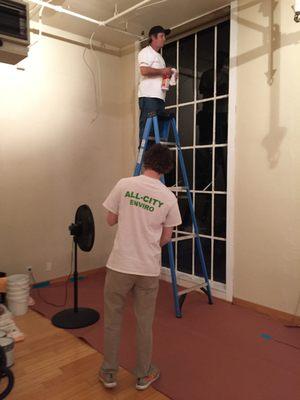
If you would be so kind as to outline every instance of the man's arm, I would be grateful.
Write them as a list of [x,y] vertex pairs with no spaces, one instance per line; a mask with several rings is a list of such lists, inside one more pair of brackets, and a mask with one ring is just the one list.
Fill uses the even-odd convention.
[[162,234],[160,240],[160,246],[162,247],[168,243],[170,242],[172,236],[173,228],[174,227],[164,227],[162,231]]
[[108,211],[106,219],[109,226],[112,226],[118,223],[118,215],[113,213],[110,211]]
[[140,67],[141,75],[144,76],[162,76],[166,75],[166,76],[170,77],[172,73],[172,69],[171,67],[163,68],[154,68],[146,66],[142,66]]

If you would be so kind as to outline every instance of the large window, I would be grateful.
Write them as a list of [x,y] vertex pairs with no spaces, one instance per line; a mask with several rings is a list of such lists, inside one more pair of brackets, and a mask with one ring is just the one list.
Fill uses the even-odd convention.
[[[171,87],[166,100],[167,108],[176,112],[177,124],[192,194],[194,207],[201,237],[201,241],[210,281],[226,284],[226,204],[227,182],[227,142],[229,54],[229,20],[214,26],[210,27],[166,45],[162,53],[167,66],[176,66],[179,73],[179,79],[177,87]],[[177,149],[173,148],[176,161],[176,170],[165,178],[167,186],[173,186],[178,199],[182,215],[182,224],[175,232],[175,236],[181,239],[173,243],[175,252],[176,270],[191,275],[198,276],[202,275],[200,266],[196,251],[195,241],[191,234],[193,230],[186,193],[180,189],[183,183],[178,161]],[[163,249],[163,265],[168,266],[167,248]]]

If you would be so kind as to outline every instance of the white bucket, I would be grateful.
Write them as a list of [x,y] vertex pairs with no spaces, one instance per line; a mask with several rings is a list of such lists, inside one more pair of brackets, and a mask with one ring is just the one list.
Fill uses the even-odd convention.
[[11,275],[7,277],[7,281],[8,285],[13,284],[22,284],[26,282],[29,282],[30,278],[29,275],[23,274],[14,274],[16,275]]
[[28,300],[29,298],[29,292],[26,292],[26,293],[11,295],[7,294],[7,299],[10,300],[19,302],[21,301]]
[[10,311],[15,315],[22,315],[26,313],[28,309],[29,294],[30,288],[30,279],[28,275],[22,274],[16,274],[8,276],[7,294],[6,299],[7,297],[7,304]]
[[7,288],[21,287],[25,287],[29,285],[29,281],[23,281],[21,282],[15,282],[8,284],[7,283]]
[[13,299],[13,300],[8,298],[7,300],[7,304],[9,309],[12,313],[13,315],[18,316],[26,314],[28,310],[28,297],[21,300],[17,300]]
[[28,294],[30,290],[30,287],[26,287],[24,288],[16,288],[8,289],[7,291],[7,295],[10,296],[20,295],[24,294]]
[[4,338],[0,338],[0,345],[3,349],[5,353],[7,362],[7,367],[11,367],[14,363],[14,356],[13,351],[14,345],[14,341],[12,338],[8,337],[2,337]]

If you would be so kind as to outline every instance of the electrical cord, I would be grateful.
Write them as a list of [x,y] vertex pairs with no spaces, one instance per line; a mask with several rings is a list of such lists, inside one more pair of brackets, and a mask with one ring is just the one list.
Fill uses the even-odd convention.
[[[64,303],[62,304],[57,304],[50,302],[43,297],[40,292],[40,289],[36,287],[39,298],[45,303],[52,306],[57,307],[65,307],[68,299],[68,284],[73,271],[73,261],[74,245],[75,245],[73,240],[71,255],[71,263],[70,272],[64,283],[63,282],[62,286],[65,286],[65,290]],[[33,271],[30,271],[30,273],[32,280],[34,284],[37,284],[37,282],[34,276]]]
[[100,87],[101,81],[101,73],[100,68],[99,61],[96,55],[95,50],[93,47],[93,39],[100,25],[99,25],[95,31],[94,31],[90,37],[89,42],[89,46],[92,53],[96,62],[97,70],[97,74],[95,74],[95,73],[89,64],[86,58],[86,54],[87,48],[86,46],[83,52],[83,60],[92,75],[94,87],[95,101],[96,112],[96,116],[92,119],[91,124],[95,122],[99,116],[100,113],[99,110],[100,105],[101,107],[102,99]]

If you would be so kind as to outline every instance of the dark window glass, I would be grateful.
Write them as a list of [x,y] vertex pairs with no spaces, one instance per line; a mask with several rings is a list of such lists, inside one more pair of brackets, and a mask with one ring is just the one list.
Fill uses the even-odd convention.
[[228,98],[224,99],[221,99],[217,100],[216,105],[216,143],[219,144],[226,144],[227,142],[228,120]]
[[215,148],[215,191],[226,191],[227,185],[227,147],[219,147]]
[[172,150],[173,162],[174,167],[173,168],[168,174],[165,174],[165,182],[166,186],[170,187],[176,185],[176,154],[175,150]]
[[[209,279],[211,278],[211,239],[201,237],[200,240],[206,268]],[[195,275],[203,277],[204,275],[202,271],[202,267],[200,262],[199,255],[197,248],[196,239],[195,241]]]
[[182,224],[177,228],[178,230],[183,231],[191,232],[192,230],[192,223],[191,214],[189,206],[188,199],[186,192],[180,192],[182,193],[178,193],[178,202],[180,210],[182,220]]
[[179,107],[179,112],[178,131],[180,135],[180,140],[181,146],[192,146],[193,144],[193,137],[194,115],[194,105],[189,105],[187,106]]
[[224,194],[216,194],[215,196],[214,211],[214,236],[226,238],[226,195]]
[[199,233],[202,234],[207,235],[211,235],[211,223],[212,201],[212,195],[210,194],[200,194],[196,193],[195,198],[195,212],[198,225]]
[[226,242],[224,241],[214,240],[214,280],[218,282],[225,283],[226,283]]
[[195,173],[195,190],[204,190],[206,187],[206,190],[211,190],[212,176],[212,148],[200,148],[196,149]]
[[[193,181],[193,150],[191,149],[185,149],[187,150],[182,150],[183,157],[187,173],[188,180],[190,188],[191,189],[192,189]],[[178,160],[178,170],[179,168],[178,175],[178,186],[184,186],[184,183],[182,174],[181,169],[180,163]]]
[[197,98],[200,99],[205,98],[209,98],[213,97],[214,89],[214,27],[199,32],[197,35]]
[[194,35],[191,35],[180,40],[179,43],[179,97],[179,103],[189,102],[194,100]]
[[196,145],[207,145],[212,144],[213,140],[213,112],[214,106],[213,101],[207,101],[197,105],[196,122]]
[[217,95],[223,95],[228,94],[229,86],[229,43],[230,25],[229,20],[218,25],[217,30]]
[[178,271],[184,272],[190,274],[192,274],[192,239],[186,239],[188,240],[184,240],[178,241],[177,248],[177,267]]

